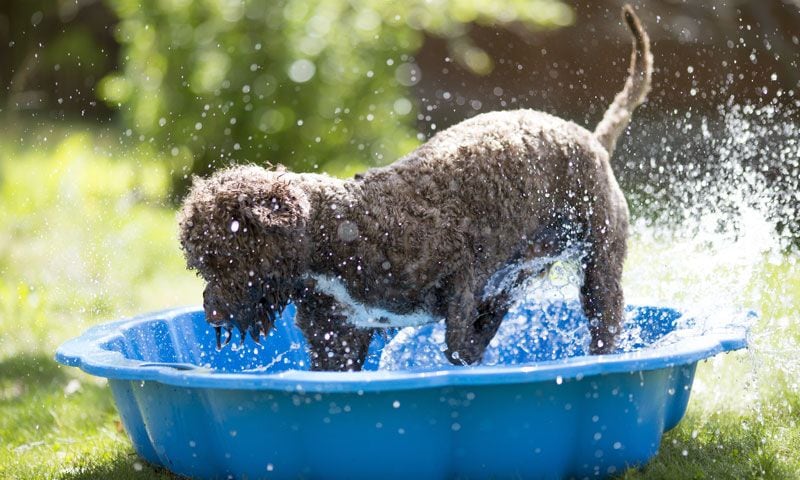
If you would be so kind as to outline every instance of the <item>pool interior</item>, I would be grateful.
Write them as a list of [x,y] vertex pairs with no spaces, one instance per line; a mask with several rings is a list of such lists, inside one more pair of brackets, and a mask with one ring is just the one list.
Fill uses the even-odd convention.
[[[152,364],[168,364],[180,369],[190,369],[194,366],[208,368],[220,373],[278,373],[289,370],[309,370],[307,343],[293,322],[295,308],[289,305],[267,338],[258,345],[248,337],[242,347],[235,331],[233,342],[217,351],[213,328],[206,323],[203,312],[199,310],[161,318],[155,317],[126,326],[117,334],[100,345],[105,350],[120,352],[126,358]],[[520,327],[509,331],[497,346],[500,333],[484,359],[491,355],[491,365],[516,365],[568,358],[587,354],[585,338],[575,332],[586,332],[587,321],[578,305],[561,302],[545,304],[531,303],[522,305],[505,319],[503,323],[516,324]],[[683,323],[680,312],[674,309],[654,307],[628,307],[620,347],[620,351],[635,351],[657,342],[676,329],[679,323]],[[403,362],[402,358],[422,358],[426,340],[429,348],[434,335],[429,334],[436,325],[426,325],[404,333],[406,340],[399,345],[397,341],[390,347],[399,360],[396,364],[407,370],[423,370],[431,367],[423,362]],[[363,370],[373,371],[383,367],[380,354],[397,333],[396,329],[374,334]]]

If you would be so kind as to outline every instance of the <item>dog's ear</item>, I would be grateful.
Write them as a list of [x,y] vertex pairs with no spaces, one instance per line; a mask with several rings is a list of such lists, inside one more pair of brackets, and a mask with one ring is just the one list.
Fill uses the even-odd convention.
[[287,183],[276,182],[269,191],[265,192],[256,199],[247,198],[240,202],[240,208],[247,218],[263,228],[270,229],[282,229],[303,228],[309,215],[310,206],[307,196],[303,190]]

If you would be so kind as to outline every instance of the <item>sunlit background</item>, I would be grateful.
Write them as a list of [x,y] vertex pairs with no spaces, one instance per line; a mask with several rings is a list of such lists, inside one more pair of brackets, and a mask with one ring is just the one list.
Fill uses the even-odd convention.
[[[192,177],[233,163],[282,164],[294,169],[346,176],[393,161],[441,130],[465,118],[496,109],[533,108],[553,113],[592,129],[624,81],[630,50],[630,37],[620,18],[621,1],[495,0],[295,0],[6,0],[0,4],[0,299],[0,478],[151,478],[168,473],[153,470],[132,453],[103,382],[54,365],[53,348],[94,323],[176,305],[200,303],[201,282],[185,268],[177,242],[175,210]],[[625,478],[787,478],[800,471],[800,277],[797,251],[800,241],[800,5],[796,0],[633,1],[651,38],[656,67],[649,102],[639,108],[611,163],[631,205],[635,226],[625,275],[628,301],[688,306],[711,313],[753,308],[761,313],[751,351],[707,363],[700,371],[688,417],[665,438],[660,455],[645,472],[627,472]]]

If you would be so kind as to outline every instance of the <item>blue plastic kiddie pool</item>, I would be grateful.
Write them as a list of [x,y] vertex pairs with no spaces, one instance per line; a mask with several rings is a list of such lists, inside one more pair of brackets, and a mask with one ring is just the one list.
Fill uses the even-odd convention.
[[674,427],[685,414],[697,361],[746,346],[746,327],[736,322],[715,329],[699,328],[699,322],[670,308],[629,307],[625,328],[625,352],[601,356],[585,356],[579,331],[586,322],[577,306],[564,303],[524,305],[508,323],[520,326],[487,352],[491,365],[457,367],[425,361],[438,346],[436,325],[401,332],[402,342],[375,335],[364,372],[309,372],[306,342],[291,321],[295,312],[291,304],[261,347],[248,339],[243,347],[216,350],[214,333],[198,308],[174,309],[94,327],[58,348],[56,360],[108,379],[123,423],[138,454],[149,462],[186,476],[201,478],[602,478],[645,463],[657,452],[663,432]]

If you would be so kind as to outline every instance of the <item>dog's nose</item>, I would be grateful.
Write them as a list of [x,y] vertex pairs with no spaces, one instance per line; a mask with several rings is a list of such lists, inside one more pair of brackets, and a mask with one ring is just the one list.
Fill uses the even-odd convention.
[[206,308],[205,311],[207,322],[217,324],[222,323],[225,318],[221,311],[211,308]]

